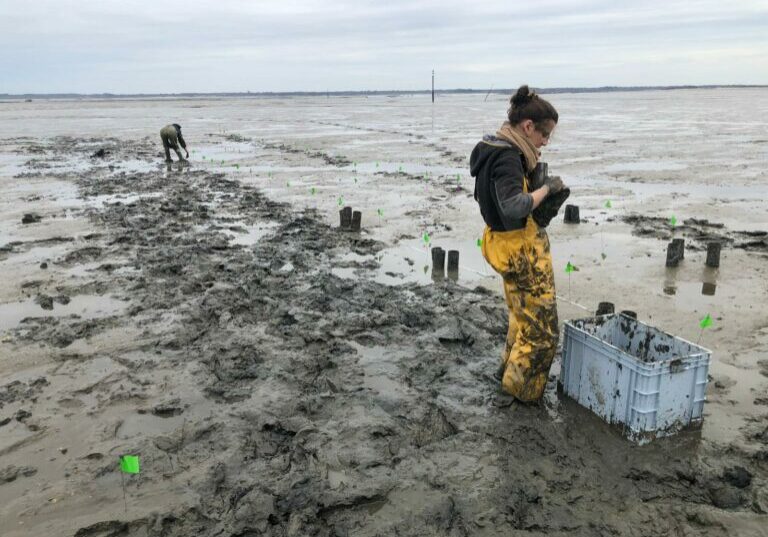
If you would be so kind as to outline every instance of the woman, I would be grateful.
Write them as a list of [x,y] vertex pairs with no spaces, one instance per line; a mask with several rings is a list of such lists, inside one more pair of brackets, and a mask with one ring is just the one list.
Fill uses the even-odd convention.
[[563,190],[563,182],[557,177],[547,177],[539,188],[531,188],[531,179],[539,158],[539,148],[546,146],[558,120],[558,114],[554,107],[524,85],[511,97],[508,118],[494,136],[486,135],[473,151],[470,160],[471,173],[476,178],[475,197],[486,225],[482,243],[482,253],[489,264],[502,276],[506,302],[509,309],[509,328],[501,364],[503,389],[520,401],[533,402],[542,397],[558,341],[558,324],[554,280],[549,241],[545,230],[536,223],[531,214],[549,196]]

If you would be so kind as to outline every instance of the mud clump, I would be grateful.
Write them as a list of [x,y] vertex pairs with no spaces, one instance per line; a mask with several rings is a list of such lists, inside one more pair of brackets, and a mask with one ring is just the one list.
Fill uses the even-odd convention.
[[678,238],[683,237],[691,240],[688,247],[694,250],[706,250],[708,242],[719,242],[726,246],[756,252],[768,252],[768,231],[730,231],[721,223],[714,223],[704,219],[689,218],[672,228],[668,219],[661,217],[654,217],[637,214],[632,214],[621,217],[623,221],[633,226],[633,234],[643,237],[653,237],[664,240],[671,240],[674,236]]
[[0,409],[2,409],[5,405],[19,401],[32,400],[40,394],[49,383],[45,377],[39,377],[26,382],[20,381],[14,381],[0,387]]
[[23,224],[31,224],[40,222],[43,218],[41,216],[35,213],[27,213],[23,215],[21,222]]
[[752,479],[752,474],[743,467],[739,466],[726,469],[723,475],[723,480],[734,487],[742,489],[750,486]]

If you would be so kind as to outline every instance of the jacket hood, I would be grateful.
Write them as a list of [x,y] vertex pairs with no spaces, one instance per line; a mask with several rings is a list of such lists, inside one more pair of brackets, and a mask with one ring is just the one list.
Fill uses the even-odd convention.
[[476,177],[490,156],[500,149],[511,148],[519,152],[519,148],[507,141],[499,138],[493,135],[485,135],[481,141],[476,145],[471,154],[470,159],[470,172],[473,177]]

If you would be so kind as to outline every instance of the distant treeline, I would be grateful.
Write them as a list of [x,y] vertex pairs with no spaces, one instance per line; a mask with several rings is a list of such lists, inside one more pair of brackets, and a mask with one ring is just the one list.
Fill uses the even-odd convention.
[[[135,99],[158,98],[243,97],[318,97],[387,96],[396,96],[430,94],[432,90],[374,90],[372,91],[337,91],[315,92],[300,91],[288,92],[227,92],[205,93],[150,93],[128,94],[99,93],[95,94],[65,93],[39,94],[0,94],[0,99],[113,99],[131,98]],[[655,91],[660,90],[737,88],[768,88],[766,85],[681,85],[679,86],[606,86],[589,88],[579,87],[535,88],[537,92],[544,94],[563,93],[589,93]],[[474,89],[464,88],[435,90],[435,94],[485,94],[489,93],[507,95],[512,94],[517,88]]]

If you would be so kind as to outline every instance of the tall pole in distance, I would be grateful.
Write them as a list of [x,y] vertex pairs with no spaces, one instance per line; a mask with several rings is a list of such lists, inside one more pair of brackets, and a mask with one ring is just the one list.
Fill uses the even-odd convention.
[[435,100],[434,85],[434,68],[432,71],[432,102],[433,104]]

